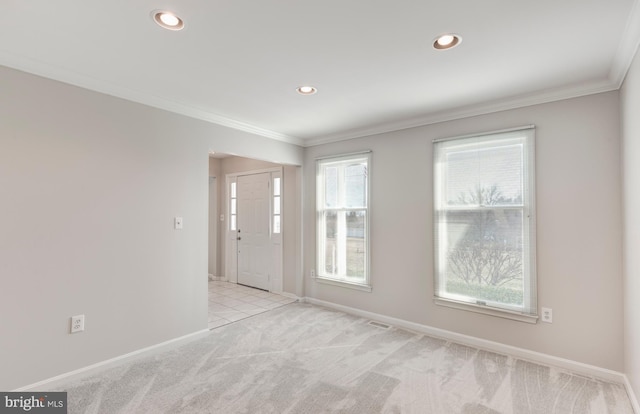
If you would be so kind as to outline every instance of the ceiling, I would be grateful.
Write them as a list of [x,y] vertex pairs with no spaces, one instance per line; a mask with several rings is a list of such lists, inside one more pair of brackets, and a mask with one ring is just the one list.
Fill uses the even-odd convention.
[[[640,0],[321,0],[109,0],[4,0],[0,21],[0,64],[101,92],[300,145],[310,145],[344,139],[619,88],[640,40]],[[159,9],[173,11],[186,22],[182,31],[167,31],[154,23],[150,12]],[[449,51],[437,51],[431,46],[438,35],[453,32],[462,36],[462,43]],[[314,85],[319,92],[305,97],[295,91],[300,85]]]

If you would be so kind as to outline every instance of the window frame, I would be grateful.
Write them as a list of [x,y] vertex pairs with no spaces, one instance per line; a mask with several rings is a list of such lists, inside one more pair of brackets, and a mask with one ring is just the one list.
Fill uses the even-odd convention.
[[[371,185],[371,150],[361,152],[317,158],[316,164],[316,259],[315,280],[322,283],[371,292],[372,288],[371,284],[370,247]],[[350,211],[365,211],[364,230],[364,277],[355,277],[344,274],[340,275],[327,274],[325,270],[325,244],[326,224],[324,220],[324,214],[328,211],[333,211],[346,213]],[[325,203],[325,188],[326,183],[323,169],[327,166],[345,166],[351,163],[357,163],[366,162],[365,206],[349,207],[341,205],[334,208],[326,208]],[[346,245],[344,250],[341,254],[346,257]],[[338,193],[341,191],[339,183]]]
[[[538,318],[537,301],[535,195],[535,127],[531,125],[523,127],[443,139],[433,140],[433,186],[434,272],[434,300],[436,304],[535,324]],[[514,210],[522,210],[522,222],[523,258],[523,306],[512,306],[498,302],[492,302],[470,296],[457,295],[446,292],[446,275],[443,271],[446,267],[448,248],[441,245],[439,234],[446,233],[447,219],[441,219],[446,212],[457,211],[501,211]],[[493,205],[487,206],[480,203],[476,206],[452,207],[445,202],[446,193],[444,165],[444,156],[466,148],[485,149],[505,147],[511,141],[520,141],[523,146],[522,206],[504,205]]]

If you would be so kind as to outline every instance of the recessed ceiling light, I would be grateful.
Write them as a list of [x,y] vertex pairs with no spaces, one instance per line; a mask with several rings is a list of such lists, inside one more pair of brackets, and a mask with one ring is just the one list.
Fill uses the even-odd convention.
[[444,50],[452,48],[460,44],[462,39],[459,35],[453,34],[445,34],[440,36],[434,40],[433,47],[438,50]]
[[155,22],[160,26],[166,29],[175,31],[180,30],[184,28],[184,23],[182,19],[177,16],[173,13],[168,11],[163,11],[157,10],[152,12],[152,16]]
[[311,95],[316,93],[317,91],[317,89],[315,87],[306,85],[308,86],[301,86],[296,89],[299,94],[306,95]]

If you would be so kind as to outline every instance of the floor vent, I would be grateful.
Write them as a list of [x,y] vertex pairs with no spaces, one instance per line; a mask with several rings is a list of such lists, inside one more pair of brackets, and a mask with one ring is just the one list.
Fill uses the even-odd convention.
[[392,326],[379,322],[373,321],[369,321],[368,324],[382,329],[388,329]]

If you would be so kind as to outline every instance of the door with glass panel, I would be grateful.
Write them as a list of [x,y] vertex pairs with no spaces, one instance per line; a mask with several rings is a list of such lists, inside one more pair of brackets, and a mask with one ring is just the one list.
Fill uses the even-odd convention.
[[270,199],[269,184],[271,175],[267,173],[245,175],[237,177],[237,215],[236,219],[237,233],[237,261],[238,283],[245,285],[262,289],[269,290],[270,248]]

